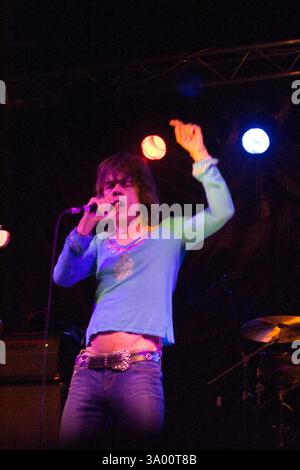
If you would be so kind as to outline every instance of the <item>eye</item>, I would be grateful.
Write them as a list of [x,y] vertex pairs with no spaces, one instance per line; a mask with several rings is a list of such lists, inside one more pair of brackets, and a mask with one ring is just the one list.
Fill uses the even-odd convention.
[[133,183],[132,178],[128,177],[129,178],[125,178],[123,181],[123,186],[125,187],[129,187],[133,185]]
[[110,189],[114,187],[115,183],[114,181],[108,181],[110,182],[106,182],[104,185],[105,190],[106,189]]

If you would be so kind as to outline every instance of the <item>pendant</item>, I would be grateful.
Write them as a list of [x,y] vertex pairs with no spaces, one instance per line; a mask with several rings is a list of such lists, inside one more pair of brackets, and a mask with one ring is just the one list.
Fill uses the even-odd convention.
[[114,266],[115,276],[118,281],[121,281],[127,278],[133,271],[134,266],[134,262],[132,258],[126,253],[123,253],[120,257],[120,258]]

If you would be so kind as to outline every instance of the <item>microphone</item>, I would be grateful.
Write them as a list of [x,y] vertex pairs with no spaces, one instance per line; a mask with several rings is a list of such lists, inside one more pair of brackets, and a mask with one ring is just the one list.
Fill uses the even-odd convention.
[[[85,205],[77,207],[73,207],[67,210],[67,213],[72,214],[78,214],[82,212],[95,213],[97,212],[98,206],[96,203],[94,203],[90,205]],[[115,202],[111,203],[113,206],[119,202],[117,201],[113,201]]]
[[73,207],[67,210],[68,213],[73,214],[78,214],[82,212],[87,212],[96,213],[98,207],[96,203],[94,203],[90,205],[85,205],[77,207]]

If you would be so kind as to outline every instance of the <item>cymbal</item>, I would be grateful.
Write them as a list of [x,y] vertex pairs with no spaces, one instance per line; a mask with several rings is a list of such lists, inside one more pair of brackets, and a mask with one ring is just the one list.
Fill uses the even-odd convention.
[[270,316],[257,318],[246,323],[241,328],[241,334],[247,338],[254,341],[265,343],[275,340],[279,343],[288,343],[298,339],[300,340],[300,316],[293,316],[284,315],[280,316]]

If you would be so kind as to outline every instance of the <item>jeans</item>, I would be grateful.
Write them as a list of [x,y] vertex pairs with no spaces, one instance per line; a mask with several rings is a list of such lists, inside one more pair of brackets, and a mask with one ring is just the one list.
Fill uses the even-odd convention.
[[67,399],[62,418],[60,433],[60,448],[89,448],[93,449],[110,448],[155,448],[160,442],[163,429],[164,413],[164,397],[163,392],[161,364],[147,361],[132,363],[127,371],[123,372],[107,369],[90,369],[86,367],[80,367],[74,370]]

